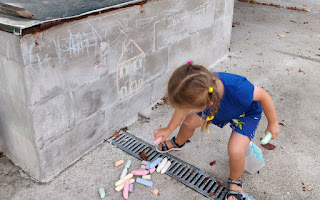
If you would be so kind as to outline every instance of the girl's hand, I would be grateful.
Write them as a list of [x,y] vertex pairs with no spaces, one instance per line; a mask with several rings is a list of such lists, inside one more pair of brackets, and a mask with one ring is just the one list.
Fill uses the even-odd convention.
[[267,128],[265,132],[266,133],[271,132],[272,136],[272,138],[270,139],[274,140],[278,135],[280,131],[279,124],[276,122],[272,123],[271,124],[269,123]]
[[165,142],[167,139],[171,134],[172,132],[168,129],[170,128],[160,128],[162,129],[157,129],[154,133],[154,135],[155,139],[156,139],[161,136],[163,137],[161,143]]

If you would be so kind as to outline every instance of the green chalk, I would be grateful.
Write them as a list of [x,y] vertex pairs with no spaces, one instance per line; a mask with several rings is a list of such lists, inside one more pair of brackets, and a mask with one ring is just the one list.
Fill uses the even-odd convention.
[[272,136],[271,132],[268,132],[265,137],[261,140],[261,144],[263,144],[263,145],[268,143],[272,137]]
[[99,192],[101,199],[105,198],[105,190],[103,188],[99,188]]
[[125,166],[125,168],[129,168],[131,164],[131,160],[128,160]]

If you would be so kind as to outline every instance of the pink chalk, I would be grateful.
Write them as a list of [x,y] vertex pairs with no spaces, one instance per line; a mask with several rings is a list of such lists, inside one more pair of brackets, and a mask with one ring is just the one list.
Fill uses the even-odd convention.
[[151,168],[153,169],[149,169],[150,174],[151,174],[156,171],[156,168]]
[[130,173],[134,174],[132,175],[141,176],[149,174],[149,171],[147,170],[134,170]]
[[123,195],[124,198],[127,199],[128,199],[129,191],[130,184],[130,180],[128,179],[127,179],[124,184]]
[[159,143],[162,141],[163,137],[161,136],[157,138],[156,139],[154,142],[155,145],[161,144]]
[[97,63],[99,64],[96,64],[94,68],[97,69],[101,63]]
[[131,182],[129,185],[129,191],[130,193],[133,192],[133,184]]

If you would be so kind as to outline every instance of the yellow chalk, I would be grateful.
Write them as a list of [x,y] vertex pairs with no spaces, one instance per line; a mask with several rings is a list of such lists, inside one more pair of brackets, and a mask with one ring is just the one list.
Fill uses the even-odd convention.
[[[119,192],[124,189],[124,183],[122,183],[122,184],[116,187],[115,189],[118,193]],[[130,182],[131,184],[135,182],[135,179],[130,179]]]
[[134,176],[132,175],[134,174],[130,173],[123,178],[119,180],[115,183],[115,186],[118,186],[125,182],[125,180],[130,179]]
[[151,180],[151,175],[143,175],[142,178],[143,179],[147,180]]

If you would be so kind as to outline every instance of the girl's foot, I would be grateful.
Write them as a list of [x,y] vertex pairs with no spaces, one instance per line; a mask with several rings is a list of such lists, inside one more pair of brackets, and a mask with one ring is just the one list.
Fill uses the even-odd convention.
[[185,144],[179,145],[175,142],[175,137],[174,137],[170,140],[168,140],[161,144],[159,146],[157,149],[158,152],[162,153],[166,153],[172,150],[181,150]]
[[240,180],[233,180],[229,178],[228,180],[229,186],[229,190],[226,196],[226,199],[229,200],[241,200],[243,199],[242,190],[242,181]]

